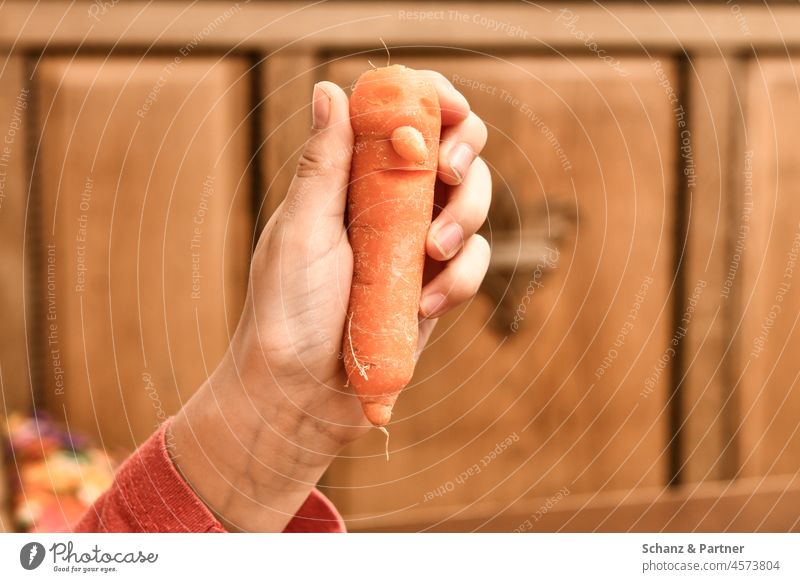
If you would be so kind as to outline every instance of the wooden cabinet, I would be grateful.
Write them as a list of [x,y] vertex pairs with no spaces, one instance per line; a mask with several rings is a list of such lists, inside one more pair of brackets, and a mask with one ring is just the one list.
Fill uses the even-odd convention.
[[[694,169],[690,175],[681,175],[682,195],[681,214],[685,217],[677,235],[681,270],[681,297],[679,310],[682,314],[692,307],[692,318],[686,334],[681,360],[675,374],[675,417],[676,480],[689,484],[733,478],[737,473],[735,381],[731,374],[731,365],[737,355],[730,338],[735,323],[735,276],[731,277],[730,265],[739,262],[733,241],[737,237],[732,217],[741,210],[738,201],[738,164],[741,160],[738,137],[741,127],[742,92],[737,87],[743,64],[740,59],[729,55],[704,54],[693,57],[691,69],[686,76],[686,110],[688,114],[688,147],[681,154],[683,170]],[[690,304],[686,290],[704,283],[704,292]]]
[[800,468],[800,374],[797,353],[800,348],[800,235],[800,139],[797,128],[800,123],[800,91],[796,82],[800,67],[789,59],[776,57],[751,61],[746,71],[747,122],[741,154],[737,243],[742,247],[740,265],[731,264],[731,275],[738,265],[736,302],[738,313],[736,377],[739,412],[739,464],[744,475],[793,474]]
[[32,387],[28,347],[32,327],[25,313],[28,281],[25,249],[31,233],[26,226],[29,174],[27,170],[28,147],[32,91],[25,73],[26,63],[22,57],[9,55],[0,74],[0,160],[0,299],[3,317],[0,336],[0,413],[4,419],[8,412],[29,407]]
[[799,458],[796,342],[800,208],[793,195],[798,179],[795,127],[800,120],[794,56],[800,44],[800,9],[787,5],[699,6],[490,3],[479,7],[462,2],[424,16],[422,5],[334,1],[302,7],[292,2],[110,3],[93,19],[84,3],[54,1],[37,5],[11,0],[0,6],[0,146],[0,298],[4,319],[0,340],[0,409],[46,409],[110,447],[130,450],[190,396],[224,352],[241,308],[254,236],[283,198],[310,126],[309,100],[314,81],[332,79],[347,87],[372,63],[384,63],[383,38],[394,62],[439,70],[460,89],[490,128],[485,156],[494,176],[494,200],[485,232],[494,253],[486,282],[475,300],[442,320],[391,423],[391,461],[383,460],[383,437],[377,431],[347,449],[321,483],[356,530],[515,530],[538,513],[533,530],[796,529]]
[[248,164],[250,141],[246,120],[249,112],[247,66],[242,59],[130,57],[45,57],[36,69],[40,134],[35,162],[41,200],[41,270],[36,299],[43,308],[41,365],[46,370],[42,405],[59,415],[72,429],[92,433],[107,447],[131,450],[186,400],[213,369],[225,351],[242,306],[252,238],[252,202]]
[[13,527],[9,515],[8,510],[10,503],[11,496],[9,492],[11,481],[10,477],[6,471],[7,462],[5,458],[5,447],[0,448],[0,533],[13,531]]
[[[331,469],[325,482],[327,491],[349,518],[394,523],[435,515],[440,524],[451,518],[480,513],[490,520],[529,498],[556,496],[560,490],[581,493],[667,484],[669,467],[669,378],[662,361],[672,356],[673,219],[676,123],[664,84],[679,92],[674,65],[667,59],[656,69],[648,59],[628,58],[619,63],[624,73],[595,58],[504,58],[403,58],[409,66],[440,70],[462,90],[490,128],[484,157],[494,172],[495,200],[485,233],[497,251],[489,278],[480,295],[465,308],[443,320],[420,362],[413,384],[400,397],[391,428],[392,461],[383,460],[380,433],[350,447]],[[362,58],[333,63],[325,73],[339,84],[348,85],[369,65]]]

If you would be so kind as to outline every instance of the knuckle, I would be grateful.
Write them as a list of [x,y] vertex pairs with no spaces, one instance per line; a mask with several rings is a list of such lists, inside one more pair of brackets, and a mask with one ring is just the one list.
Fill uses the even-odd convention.
[[471,111],[469,115],[469,122],[471,127],[475,133],[476,143],[476,153],[478,153],[482,150],[486,143],[488,138],[488,128],[482,119],[477,115]]
[[488,268],[490,256],[490,249],[488,241],[480,235],[475,234],[466,242],[458,274],[454,278],[451,293],[454,297],[464,300],[475,295],[479,290]]
[[459,277],[457,282],[453,286],[451,293],[453,300],[458,302],[462,302],[474,296],[479,290],[482,279],[471,272],[466,272]]
[[488,164],[483,157],[477,155],[475,162],[477,170],[482,176],[481,176],[487,183],[487,185],[491,186],[492,179],[491,176],[491,172]]
[[296,174],[299,177],[312,177],[322,175],[330,169],[331,165],[330,161],[322,154],[316,151],[311,147],[306,147],[302,153],[297,165]]
[[475,188],[478,200],[481,204],[481,208],[488,207],[491,201],[492,179],[491,172],[488,165],[482,157],[478,156],[473,163],[475,174],[475,180],[477,187]]
[[476,246],[485,266],[487,267],[491,256],[491,249],[490,245],[488,241],[483,235],[479,234],[474,234],[472,238],[474,246]]
[[453,212],[459,216],[465,232],[472,233],[478,230],[486,220],[491,203],[491,174],[487,164],[482,158],[477,157],[469,171],[468,177],[460,187],[461,191],[454,202],[459,208]]
[[438,71],[434,70],[427,69],[420,71],[424,74],[428,75],[433,83],[439,83],[445,87],[452,89],[454,88],[451,82],[445,75]]
[[489,243],[486,238],[479,234],[474,234],[469,242],[471,247],[475,249],[476,259],[473,263],[476,265],[477,285],[479,286],[487,271],[491,260],[491,248]]

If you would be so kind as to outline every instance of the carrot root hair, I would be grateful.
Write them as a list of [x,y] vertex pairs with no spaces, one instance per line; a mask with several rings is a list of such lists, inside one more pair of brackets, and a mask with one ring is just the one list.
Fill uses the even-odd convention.
[[389,49],[382,37],[379,37],[379,39],[383,45],[386,51],[387,55],[387,60],[386,67],[390,66],[391,61],[391,57]]
[[382,432],[385,436],[385,455],[387,462],[389,459],[389,439],[390,435],[388,431],[385,427],[381,426],[376,426],[377,429]]
[[348,342],[350,346],[351,354],[354,362],[358,370],[360,375],[366,380],[368,380],[368,377],[366,373],[367,367],[363,365],[359,362],[357,358],[353,347],[351,331],[352,321],[353,314],[351,312],[348,322]]
[[[381,42],[387,54],[387,62],[385,66],[390,66],[391,58],[390,52],[388,47],[385,42],[380,36],[379,39]],[[367,61],[373,69],[377,69],[379,67],[377,67],[368,59]]]

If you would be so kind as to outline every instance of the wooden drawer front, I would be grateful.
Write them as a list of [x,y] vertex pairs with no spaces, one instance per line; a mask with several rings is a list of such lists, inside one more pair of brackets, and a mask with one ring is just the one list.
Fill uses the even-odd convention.
[[[491,519],[522,498],[663,484],[667,480],[669,345],[673,337],[670,289],[673,284],[673,222],[676,121],[666,86],[678,93],[674,66],[666,59],[658,69],[647,59],[625,58],[613,67],[597,58],[519,58],[503,61],[486,58],[401,59],[405,65],[440,70],[468,96],[474,110],[488,123],[490,135],[484,157],[493,169],[495,197],[486,235],[493,244],[494,262],[481,294],[465,308],[443,319],[420,362],[414,382],[401,397],[390,428],[392,457],[388,464],[382,457],[382,437],[378,432],[349,448],[327,475],[328,491],[357,529],[375,523],[438,522],[478,512]],[[325,76],[347,86],[369,65],[363,58],[332,63]]]
[[4,313],[0,335],[0,417],[5,418],[12,411],[29,409],[31,400],[31,370],[28,364],[28,347],[26,343],[30,335],[30,316],[25,314],[26,296],[26,259],[24,251],[26,234],[26,220],[28,189],[26,159],[31,111],[31,88],[25,70],[25,60],[18,56],[4,56],[4,65],[0,81],[0,132],[2,143],[0,147],[0,283],[0,304]]
[[734,325],[738,330],[739,359],[734,381],[738,381],[740,467],[746,475],[796,473],[800,468],[800,433],[798,426],[800,399],[798,352],[800,345],[800,199],[800,136],[796,128],[800,125],[800,94],[797,83],[800,67],[782,58],[760,58],[751,63],[747,72],[747,124],[741,160],[735,238],[731,243],[743,246],[740,266],[733,260],[730,266],[738,292],[734,298],[740,311]]
[[246,61],[235,59],[200,58],[52,58],[45,58],[36,73],[42,134],[37,159],[43,208],[41,219],[43,264],[41,298],[46,316],[46,405],[69,423],[70,428],[99,436],[105,446],[130,448],[148,436],[159,422],[176,410],[217,365],[239,316],[245,290],[251,237],[252,203],[247,165],[249,144],[246,120],[249,109]]

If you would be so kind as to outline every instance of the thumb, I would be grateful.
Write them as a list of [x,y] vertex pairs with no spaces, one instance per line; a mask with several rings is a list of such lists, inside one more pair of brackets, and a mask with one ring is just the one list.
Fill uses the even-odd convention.
[[312,98],[312,132],[305,145],[283,206],[286,217],[301,227],[312,229],[319,228],[322,217],[333,218],[340,223],[344,216],[353,144],[353,133],[350,122],[348,98],[342,89],[334,83],[323,81],[315,85]]

